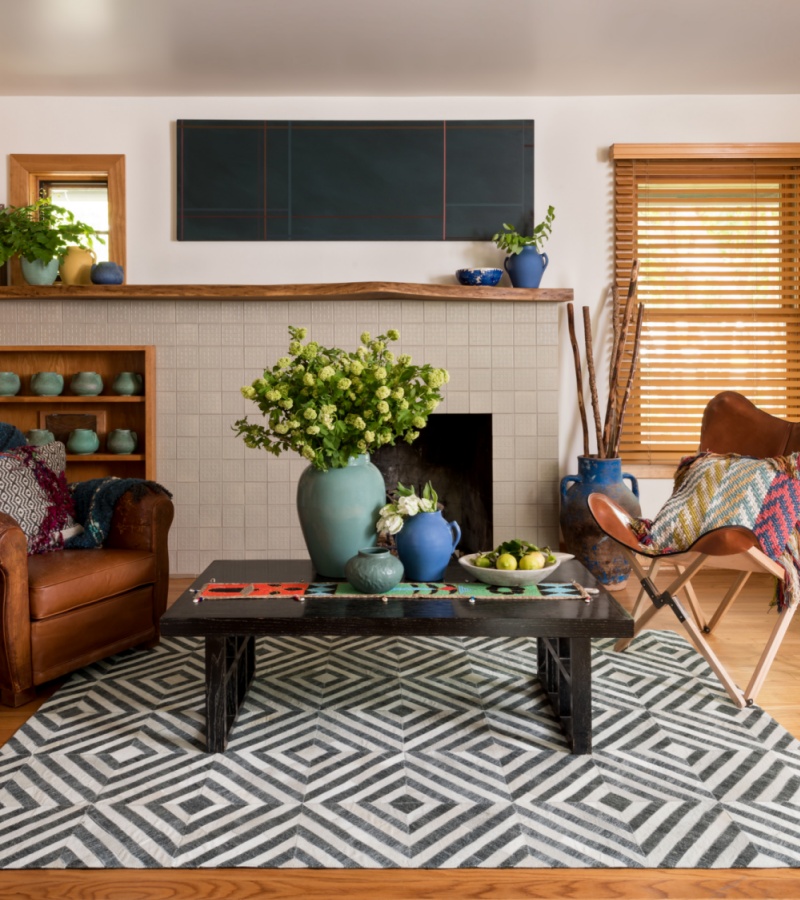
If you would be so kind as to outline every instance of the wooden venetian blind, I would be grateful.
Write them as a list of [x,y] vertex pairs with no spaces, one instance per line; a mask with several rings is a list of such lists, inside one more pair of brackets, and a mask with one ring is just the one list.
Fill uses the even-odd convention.
[[[615,172],[615,269],[619,307],[625,298],[633,258],[639,258],[638,300],[646,305],[639,366],[623,429],[620,456],[630,463],[672,463],[697,449],[703,408],[721,390],[737,390],[767,412],[790,419],[800,419],[800,309],[798,305],[800,234],[800,145],[773,145],[681,148],[670,157],[669,148],[616,145],[612,150]],[[619,390],[628,376],[623,365]]]

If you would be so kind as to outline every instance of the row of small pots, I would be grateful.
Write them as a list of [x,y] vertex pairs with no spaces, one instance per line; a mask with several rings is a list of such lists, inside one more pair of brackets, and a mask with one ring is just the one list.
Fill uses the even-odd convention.
[[[38,372],[31,377],[30,389],[33,394],[39,396],[60,396],[64,389],[64,376],[56,372]],[[102,392],[104,385],[102,377],[97,372],[78,372],[70,380],[70,389],[72,393],[81,396],[96,396]],[[112,389],[115,394],[125,396],[141,395],[143,389],[143,378],[141,374],[130,372],[120,372],[112,384]],[[13,372],[0,372],[0,396],[15,396],[21,388],[20,376]]]
[[[74,429],[69,435],[66,445],[69,454],[84,455],[96,452],[100,446],[100,441],[96,432],[90,429]],[[106,441],[107,452],[115,454],[132,454],[136,449],[139,440],[136,432],[126,429],[116,429],[109,432]],[[26,433],[26,438],[29,444],[35,446],[44,446],[51,443],[55,440],[54,434],[47,429],[32,429]]]

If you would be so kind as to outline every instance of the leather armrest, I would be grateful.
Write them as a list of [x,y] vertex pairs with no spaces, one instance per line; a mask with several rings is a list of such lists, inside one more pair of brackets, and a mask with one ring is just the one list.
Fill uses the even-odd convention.
[[26,536],[13,518],[0,511],[0,689],[16,693],[32,688],[32,678],[30,624],[30,609],[28,593],[28,565]]
[[116,505],[110,530],[104,546],[119,549],[147,550],[153,552],[166,551],[167,547],[168,532],[174,516],[174,507],[171,500],[164,494],[147,492],[141,499],[136,500],[129,491],[122,496]]

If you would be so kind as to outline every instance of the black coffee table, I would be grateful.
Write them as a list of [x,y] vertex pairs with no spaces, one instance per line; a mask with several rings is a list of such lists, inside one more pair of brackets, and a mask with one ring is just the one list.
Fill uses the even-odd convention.
[[[229,733],[255,673],[255,637],[261,635],[337,635],[537,637],[538,675],[576,755],[591,752],[591,638],[633,636],[633,619],[579,562],[567,561],[548,579],[553,582],[577,582],[585,587],[599,589],[589,602],[578,599],[507,600],[456,598],[437,599],[317,598],[214,599],[195,604],[193,591],[210,582],[247,583],[332,581],[315,576],[311,562],[280,560],[214,561],[165,613],[161,620],[161,633],[171,636],[200,636],[205,638],[207,747],[210,752],[224,752]],[[463,584],[471,581],[461,566],[453,565],[446,571],[444,580]]]

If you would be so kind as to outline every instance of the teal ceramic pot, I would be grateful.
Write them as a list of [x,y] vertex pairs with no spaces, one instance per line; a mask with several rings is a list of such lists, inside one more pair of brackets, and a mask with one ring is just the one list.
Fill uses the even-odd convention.
[[37,285],[52,285],[57,277],[60,263],[58,258],[54,258],[47,263],[43,263],[38,260],[31,260],[21,257],[21,268],[23,276],[28,284]]
[[115,394],[127,396],[140,395],[143,391],[143,379],[142,375],[132,372],[121,372],[116,377],[112,384],[112,389]]
[[21,383],[19,376],[13,372],[0,372],[0,396],[14,396],[20,391]]
[[99,449],[99,439],[97,435],[94,431],[87,429],[75,429],[70,433],[67,443],[67,451],[72,454],[83,455],[94,453]]
[[[592,457],[578,456],[578,476],[567,475],[561,480],[560,491],[561,500],[560,523],[566,551],[573,554],[607,590],[619,590],[624,587],[631,570],[631,566],[620,545],[606,534],[597,524],[588,506],[588,495],[597,492],[608,496],[636,518],[641,515],[638,484],[636,477],[622,471],[622,463],[619,458],[599,459]],[[625,478],[631,481],[630,489],[624,482]]]
[[95,396],[100,394],[103,389],[103,381],[100,375],[95,372],[78,372],[72,378],[70,384],[70,389],[72,393],[80,396]]
[[385,485],[381,472],[371,463],[368,454],[350,458],[346,467],[321,471],[310,466],[303,471],[298,482],[297,497],[297,510],[303,534],[316,573],[328,577],[344,577],[346,564],[360,549],[375,545],[377,539],[376,524],[381,507],[386,503]]
[[406,580],[412,582],[439,582],[462,535],[457,521],[448,522],[443,518],[441,510],[433,512],[423,512],[404,518],[403,527],[395,536],[398,555],[404,567]]
[[402,563],[387,548],[379,547],[370,547],[359,550],[357,555],[348,561],[345,567],[345,576],[347,580],[357,591],[368,594],[378,594],[387,592],[397,585],[402,580],[404,569]]
[[32,393],[38,396],[57,396],[62,393],[64,386],[64,379],[61,374],[54,372],[40,372],[33,375],[31,379],[30,385]]
[[31,429],[26,434],[26,438],[29,445],[36,446],[44,446],[51,443],[55,440],[54,434],[50,431],[46,429]]
[[134,452],[136,448],[138,440],[136,432],[125,429],[115,429],[109,433],[106,444],[108,452],[116,454],[130,454]]

